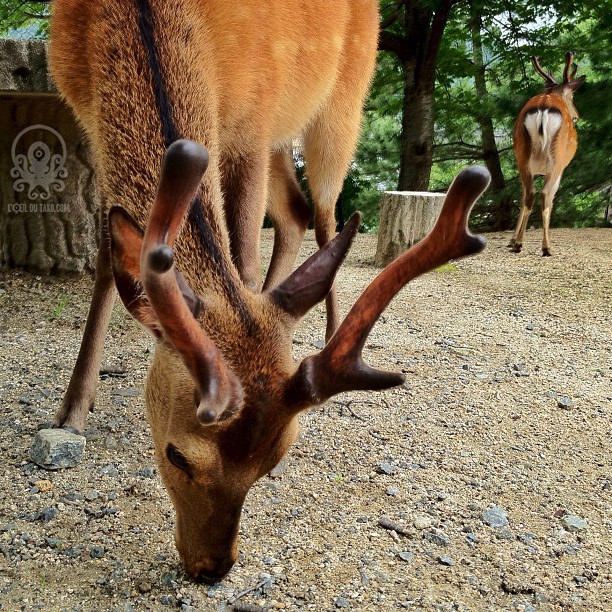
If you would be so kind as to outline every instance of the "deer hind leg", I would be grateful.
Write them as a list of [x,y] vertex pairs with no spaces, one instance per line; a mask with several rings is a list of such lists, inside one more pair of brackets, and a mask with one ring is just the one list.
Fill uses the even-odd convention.
[[267,195],[269,152],[263,149],[237,158],[228,158],[223,161],[223,188],[225,213],[230,241],[230,248],[233,261],[244,284],[255,293],[262,289],[262,278],[260,248],[260,234],[265,212],[265,206]]
[[511,252],[520,253],[522,249],[524,235],[529,217],[532,211],[535,195],[535,186],[534,177],[529,174],[521,175],[522,183],[522,194],[520,211],[515,231],[509,245]]
[[274,244],[272,256],[264,285],[264,290],[272,289],[287,277],[291,271],[312,214],[295,176],[295,171],[290,149],[281,151],[272,153],[270,169],[270,183],[267,212],[274,228]]
[[71,428],[80,432],[84,430],[88,413],[93,408],[97,387],[105,339],[116,295],[114,280],[110,260],[110,251],[107,222],[104,213],[101,224],[101,236],[96,265],[95,281],[91,303],[78,356],[63,402],[54,419],[54,427]]
[[[342,142],[342,133],[335,133],[333,122],[319,119],[311,127],[305,139],[305,158],[307,175],[314,202],[314,224],[316,240],[320,249],[336,235],[335,208],[352,155],[357,134],[351,135],[348,145]],[[339,315],[335,282],[326,298],[327,321],[325,338],[327,342],[333,335],[339,324]],[[331,144],[337,142],[337,147]]]
[[[305,134],[304,150],[307,178],[314,202],[314,222],[315,234],[318,245],[322,247],[334,237],[336,230],[335,207],[354,153],[359,133],[361,112],[361,101],[354,103],[355,96],[346,83],[341,83],[334,92],[331,99]],[[331,338],[339,324],[339,316],[335,283],[326,298],[327,319],[326,340]],[[353,104],[347,104],[347,100],[353,100]]]
[[553,201],[560,184],[561,174],[557,175],[548,175],[545,180],[542,190],[542,209],[543,231],[542,256],[551,256],[550,245],[550,234],[549,230],[551,217],[553,208]]

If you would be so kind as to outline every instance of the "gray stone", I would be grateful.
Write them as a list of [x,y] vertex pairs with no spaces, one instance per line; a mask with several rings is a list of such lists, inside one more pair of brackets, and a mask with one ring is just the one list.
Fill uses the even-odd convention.
[[381,463],[377,469],[377,472],[383,474],[388,475],[392,475],[397,472],[397,468],[393,465],[390,463],[386,461],[385,461]]
[[398,557],[404,561],[408,562],[412,561],[414,557],[413,553],[412,553],[408,551],[403,551],[399,553],[398,552]]
[[335,602],[336,607],[341,608],[348,608],[350,604],[349,603],[348,599],[344,597],[338,597]]
[[433,531],[427,531],[423,533],[423,538],[428,541],[436,545],[441,546],[449,546],[451,542],[450,538],[445,534],[438,530]]
[[485,511],[482,516],[484,523],[494,528],[498,528],[508,526],[509,524],[508,516],[507,511],[503,508],[495,505]]
[[103,546],[93,546],[90,552],[90,556],[93,558],[98,559],[104,558],[105,550]]
[[413,524],[415,528],[421,530],[428,529],[432,526],[433,522],[432,517],[426,514],[418,514],[413,517]]
[[440,556],[438,559],[441,564],[443,565],[450,566],[454,565],[454,561],[450,557],[446,556]]
[[45,429],[39,431],[35,437],[29,453],[30,459],[40,467],[51,470],[74,467],[81,461],[86,443],[85,437],[60,429]]
[[571,410],[574,406],[574,402],[569,397],[565,396],[560,396],[557,401],[557,404],[559,408],[567,410]]
[[584,531],[588,528],[588,524],[587,520],[575,515],[570,514],[566,514],[561,518],[561,522],[563,526],[567,531],[574,532]]

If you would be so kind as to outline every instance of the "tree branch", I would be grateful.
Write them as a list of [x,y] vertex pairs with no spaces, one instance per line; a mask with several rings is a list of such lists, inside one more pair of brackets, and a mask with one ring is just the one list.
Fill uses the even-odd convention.
[[385,31],[381,31],[378,44],[378,51],[387,51],[394,54],[402,61],[406,60],[407,55],[406,51],[407,39],[398,35]]

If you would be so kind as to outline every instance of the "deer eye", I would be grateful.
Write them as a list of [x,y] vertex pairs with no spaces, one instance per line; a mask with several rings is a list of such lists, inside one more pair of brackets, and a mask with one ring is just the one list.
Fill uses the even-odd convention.
[[186,459],[174,445],[169,444],[167,448],[166,453],[168,460],[176,467],[187,473],[191,477],[191,467],[189,463]]

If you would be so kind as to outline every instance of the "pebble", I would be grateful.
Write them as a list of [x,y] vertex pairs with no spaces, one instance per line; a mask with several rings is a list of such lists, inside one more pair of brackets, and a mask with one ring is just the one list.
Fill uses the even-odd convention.
[[504,527],[509,525],[508,515],[506,510],[499,506],[495,505],[483,512],[482,518],[485,524],[489,525],[490,527],[497,528]]
[[30,459],[40,467],[51,470],[74,467],[81,461],[85,447],[86,441],[84,436],[78,435],[67,431],[63,429],[42,429],[37,432],[29,452]]
[[428,541],[436,545],[441,546],[449,546],[451,542],[450,538],[445,534],[438,530],[433,531],[427,531],[423,533],[423,538]]
[[432,526],[433,522],[432,517],[426,514],[418,514],[413,517],[413,524],[416,529],[421,530],[428,529]]
[[454,561],[448,556],[442,556],[438,557],[440,564],[447,566],[450,566],[454,565]]
[[408,551],[401,551],[403,552],[399,552],[397,556],[404,561],[408,562],[412,561],[414,557],[413,553],[412,553]]
[[385,461],[385,462],[380,463],[380,464],[377,469],[377,473],[382,474],[388,475],[392,475],[396,473],[397,472],[397,468],[393,465],[390,463]]
[[577,532],[586,530],[588,528],[588,524],[587,520],[580,517],[576,515],[571,514],[567,514],[561,517],[561,522],[564,528],[565,529],[570,532]]
[[111,395],[115,396],[126,397],[137,397],[141,395],[140,391],[132,388],[126,389],[116,389],[111,391]]
[[105,553],[105,550],[103,546],[94,546],[90,551],[90,555],[92,558],[99,559],[103,558]]
[[574,403],[571,398],[570,398],[566,396],[562,396],[558,398],[557,402],[557,406],[562,409],[566,410],[570,410],[574,407]]
[[350,604],[348,599],[344,597],[338,597],[335,602],[335,606],[338,608],[348,608]]
[[407,535],[407,531],[403,526],[396,522],[385,516],[381,516],[378,521],[378,525],[384,529],[394,531],[401,535]]

